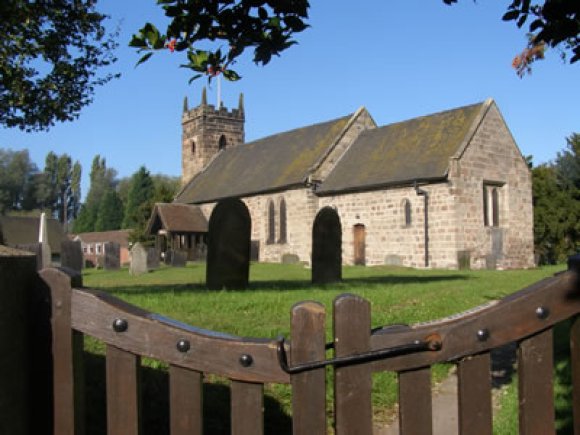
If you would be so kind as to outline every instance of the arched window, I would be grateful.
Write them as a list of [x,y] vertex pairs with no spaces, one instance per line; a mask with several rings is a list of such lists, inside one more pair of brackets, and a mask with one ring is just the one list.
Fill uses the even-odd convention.
[[494,187],[491,192],[492,214],[492,226],[497,227],[499,226],[499,192],[497,187]]
[[227,144],[227,140],[225,136],[226,135],[221,135],[219,139],[218,147],[220,151],[226,148]]
[[404,221],[403,223],[405,227],[407,227],[411,226],[412,222],[412,212],[410,200],[406,199],[403,202],[403,207]]
[[283,197],[280,202],[280,214],[279,227],[280,225],[279,232],[279,238],[278,243],[282,243],[282,244],[287,242],[287,224],[286,207],[286,203]]
[[196,144],[194,140],[192,140],[191,143],[191,151],[192,155],[195,154],[196,148]]
[[484,226],[488,226],[499,227],[500,223],[499,221],[500,217],[500,209],[501,191],[502,185],[487,183],[484,182],[483,187],[483,214]]
[[270,200],[268,207],[268,237],[266,243],[271,244],[275,242],[275,237],[276,233],[275,228],[275,209],[274,202]]

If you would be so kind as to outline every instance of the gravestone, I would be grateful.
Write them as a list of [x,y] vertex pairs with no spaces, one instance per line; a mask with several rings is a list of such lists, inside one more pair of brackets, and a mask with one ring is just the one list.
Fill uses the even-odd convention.
[[250,257],[250,261],[258,262],[259,261],[260,241],[258,240],[251,240]]
[[459,270],[469,270],[471,267],[471,251],[467,250],[459,250],[461,251],[457,251],[458,265]]
[[214,209],[210,218],[208,233],[208,246],[206,276],[206,284],[209,289],[219,290],[223,288],[246,288],[249,280],[251,217],[245,204],[240,199],[228,199],[219,202]]
[[173,250],[172,252],[170,264],[173,267],[184,267],[186,266],[187,256],[187,252],[179,250]]
[[103,266],[105,270],[116,270],[120,268],[120,244],[115,242],[105,242],[104,245]]
[[147,259],[148,255],[147,249],[140,243],[135,243],[131,250],[131,259],[129,271],[131,275],[135,275],[136,276],[147,273],[148,271]]
[[312,235],[312,284],[325,284],[341,281],[342,263],[342,230],[339,216],[335,209],[330,207],[324,207],[318,213],[314,221]]
[[160,263],[159,259],[159,255],[157,249],[153,248],[148,248],[147,251],[147,266],[148,270],[153,270],[159,268]]
[[385,256],[384,263],[385,265],[394,266],[402,266],[403,262],[402,258],[398,255],[394,254],[390,254]]
[[490,227],[491,249],[491,253],[487,254],[485,258],[486,264],[486,268],[492,270],[497,269],[498,262],[503,258],[503,228]]
[[169,249],[165,251],[163,258],[163,260],[166,265],[170,265],[172,260],[173,254],[173,250]]
[[285,253],[282,255],[281,262],[283,264],[298,264],[300,261],[298,255],[290,253]]
[[61,242],[61,266],[66,267],[78,272],[81,272],[83,265],[83,258],[81,245],[81,241],[70,241],[66,240]]

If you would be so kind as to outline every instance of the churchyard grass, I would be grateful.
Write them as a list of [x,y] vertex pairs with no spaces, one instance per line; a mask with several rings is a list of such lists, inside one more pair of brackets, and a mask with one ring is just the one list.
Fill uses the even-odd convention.
[[[437,319],[457,313],[505,296],[564,269],[562,265],[522,271],[469,271],[423,270],[389,267],[343,267],[343,282],[325,286],[310,286],[310,270],[300,265],[264,264],[252,264],[250,271],[250,287],[245,290],[208,291],[204,288],[205,266],[198,262],[183,268],[164,267],[137,277],[129,275],[127,268],[116,271],[88,270],[83,272],[84,286],[105,290],[116,296],[140,307],[199,327],[246,337],[274,338],[281,335],[289,338],[290,310],[295,303],[305,300],[317,300],[327,308],[327,339],[331,340],[332,299],[343,293],[354,293],[371,301],[372,327],[397,323],[409,324]],[[393,374],[373,375],[373,406],[378,420],[385,420],[396,401],[396,380]],[[266,427],[278,423],[290,409],[290,392],[286,386],[273,385],[266,388]],[[166,387],[152,369],[163,368],[163,364],[148,359],[145,363],[152,384],[145,387],[145,395],[150,389],[150,397],[166,395]],[[449,366],[437,364],[433,371],[434,383],[448,375]],[[102,354],[102,346],[88,339],[86,348],[94,354]],[[208,395],[220,395],[225,402],[220,408],[227,409],[227,395],[215,389],[206,390]],[[210,433],[220,433],[217,427],[212,429],[213,420],[207,422]],[[147,411],[146,418],[152,418]]]

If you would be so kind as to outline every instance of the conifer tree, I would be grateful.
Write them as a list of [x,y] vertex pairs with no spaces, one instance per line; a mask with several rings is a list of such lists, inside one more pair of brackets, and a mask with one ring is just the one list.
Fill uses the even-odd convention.
[[111,168],[107,168],[106,160],[98,155],[93,158],[90,175],[90,185],[86,200],[84,204],[81,208],[78,217],[75,221],[74,228],[75,233],[95,231],[95,227],[102,199],[107,191],[114,189],[115,183],[116,171]]
[[108,231],[121,229],[121,225],[124,217],[123,204],[116,191],[111,189],[106,192],[101,201],[95,225],[95,231]]
[[133,233],[131,237],[132,241],[144,241],[148,237],[144,234],[145,226],[149,218],[154,198],[154,184],[149,172],[144,166],[141,166],[137,172],[131,178],[131,183],[128,194],[127,202],[125,208],[125,214],[123,222],[123,228],[133,229]]

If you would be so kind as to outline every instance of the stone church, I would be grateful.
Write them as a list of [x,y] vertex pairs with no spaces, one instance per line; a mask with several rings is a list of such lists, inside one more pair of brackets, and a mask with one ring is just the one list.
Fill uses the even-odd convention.
[[150,221],[151,234],[172,234],[174,248],[198,252],[205,239],[206,223],[199,223],[173,233],[162,222],[163,207],[175,209],[192,206],[208,220],[217,201],[228,198],[239,198],[246,204],[251,217],[252,257],[263,262],[299,261],[309,264],[311,260],[313,223],[320,209],[330,207],[337,211],[342,229],[342,260],[344,264],[377,265],[389,264],[422,268],[525,268],[534,266],[531,173],[496,104],[492,100],[379,127],[364,106],[352,114],[245,143],[243,97],[236,109],[217,108],[207,103],[204,89],[201,105],[190,109],[185,100],[182,118],[182,188],[172,204],[159,204]]

